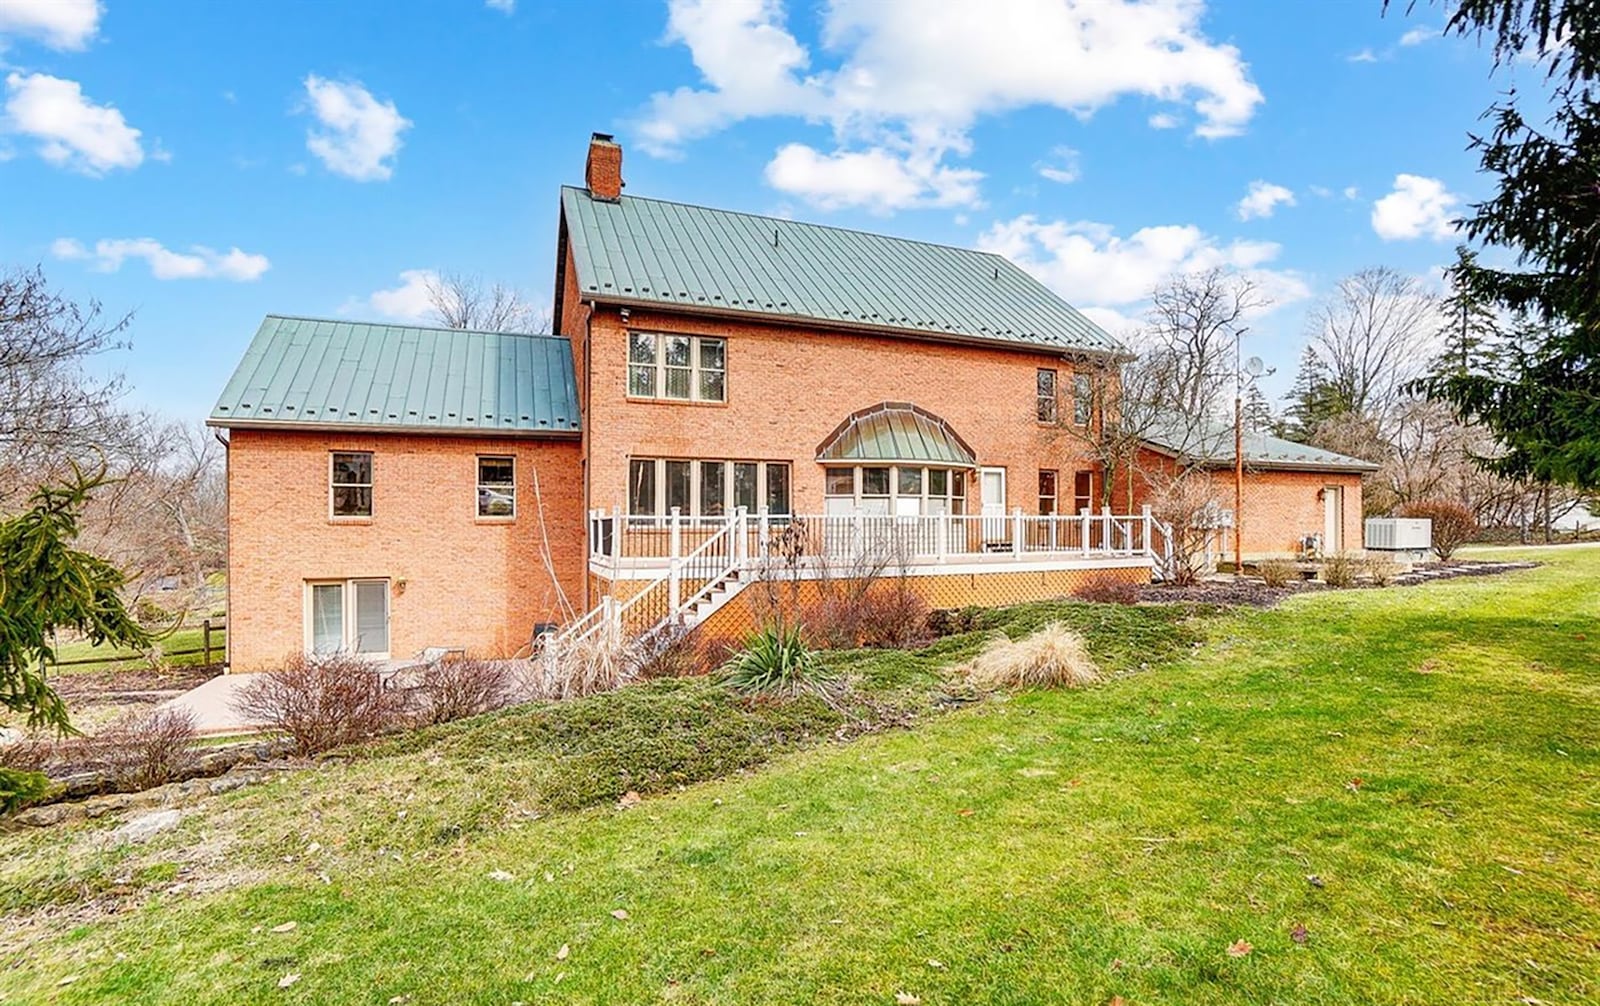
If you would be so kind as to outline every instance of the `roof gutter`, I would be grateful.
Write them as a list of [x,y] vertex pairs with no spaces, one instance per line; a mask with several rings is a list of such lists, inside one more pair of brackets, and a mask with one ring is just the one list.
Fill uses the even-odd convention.
[[459,437],[545,438],[570,439],[581,438],[582,429],[562,430],[542,430],[423,426],[334,423],[260,420],[208,417],[204,423],[209,427],[223,429],[250,429],[292,432],[312,432],[386,434]]
[[636,298],[580,292],[582,302],[625,308],[651,310],[669,314],[697,315],[765,324],[804,324],[818,328],[854,333],[866,333],[980,347],[1005,349],[1042,355],[1054,355],[1066,358],[1092,358],[1124,363],[1135,358],[1124,348],[1069,347],[926,329],[916,329],[833,319],[823,319],[801,314],[779,314],[722,307],[702,304],[690,305]]

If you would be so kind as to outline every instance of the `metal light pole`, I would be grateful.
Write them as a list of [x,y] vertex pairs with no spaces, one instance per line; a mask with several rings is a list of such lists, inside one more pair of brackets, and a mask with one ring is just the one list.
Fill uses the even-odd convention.
[[1241,365],[1241,343],[1244,330],[1236,331],[1235,356],[1234,446],[1235,454],[1234,476],[1235,484],[1235,505],[1233,515],[1234,576],[1242,575],[1242,495],[1243,491],[1242,402],[1243,391],[1265,372],[1264,362],[1258,357],[1252,357]]

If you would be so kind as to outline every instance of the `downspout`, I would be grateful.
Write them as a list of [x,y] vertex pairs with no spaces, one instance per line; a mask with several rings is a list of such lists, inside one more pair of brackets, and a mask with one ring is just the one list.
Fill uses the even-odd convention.
[[[582,444],[581,457],[583,485],[583,507],[585,532],[582,562],[582,610],[588,612],[593,606],[594,602],[591,596],[590,555],[593,543],[588,540],[588,532],[593,528],[588,516],[592,513],[591,453],[592,449],[591,424],[592,407],[592,322],[595,306],[591,301],[587,307],[585,321],[582,385],[582,403],[580,413],[582,425]],[[613,528],[613,535],[620,533],[620,529]]]

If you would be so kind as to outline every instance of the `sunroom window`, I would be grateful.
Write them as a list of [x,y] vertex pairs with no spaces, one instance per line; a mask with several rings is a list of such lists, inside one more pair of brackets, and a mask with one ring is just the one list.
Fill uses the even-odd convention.
[[628,513],[640,517],[666,517],[676,508],[684,516],[723,516],[742,506],[752,515],[759,513],[763,504],[769,514],[784,515],[790,514],[790,467],[787,462],[765,461],[735,461],[719,459],[681,459],[635,458],[629,462]]
[[824,471],[825,509],[828,514],[893,514],[901,516],[964,514],[966,471],[961,469],[900,465],[881,466],[827,467]]

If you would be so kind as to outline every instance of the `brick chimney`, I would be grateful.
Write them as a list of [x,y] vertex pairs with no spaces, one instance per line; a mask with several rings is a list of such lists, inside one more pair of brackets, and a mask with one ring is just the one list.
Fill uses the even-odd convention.
[[619,199],[624,183],[621,176],[622,150],[611,134],[595,132],[591,137],[585,170],[586,184],[592,196],[597,199],[615,201]]

